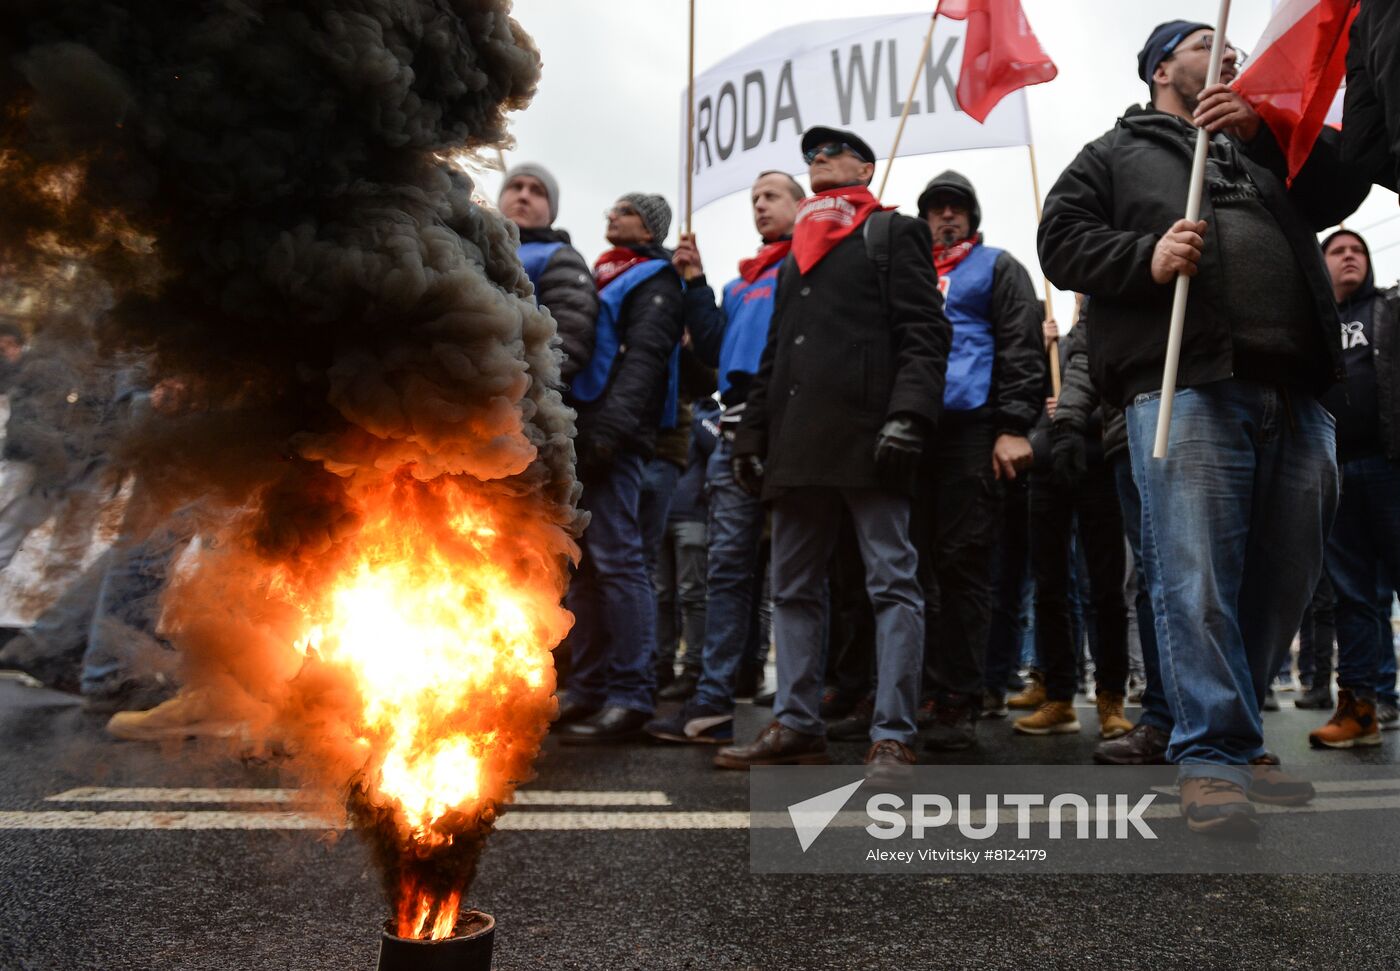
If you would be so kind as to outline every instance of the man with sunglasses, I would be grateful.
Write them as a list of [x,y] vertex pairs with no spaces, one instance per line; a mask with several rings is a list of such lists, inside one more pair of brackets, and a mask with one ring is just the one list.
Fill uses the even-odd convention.
[[[1338,493],[1333,424],[1317,397],[1341,376],[1337,314],[1314,232],[1339,222],[1361,201],[1341,169],[1335,133],[1326,131],[1291,187],[1280,146],[1252,107],[1229,88],[1243,55],[1227,46],[1219,85],[1205,87],[1212,47],[1223,41],[1208,24],[1174,21],[1155,28],[1138,57],[1139,75],[1152,94],[1147,108],[1129,108],[1113,130],[1086,146],[1060,177],[1048,197],[1038,239],[1042,268],[1058,286],[1088,294],[1096,319],[1087,339],[1091,377],[1105,400],[1126,410],[1132,472],[1142,499],[1143,555],[1156,626],[1162,678],[1174,724],[1166,758],[1180,765],[1183,815],[1192,831],[1244,839],[1258,832],[1251,799],[1276,801],[1280,775],[1263,745],[1260,705],[1315,588]],[[1153,458],[1165,348],[1176,276],[1192,277],[1167,459]],[[1211,135],[1201,220],[1183,220],[1198,125]]]
[[565,600],[576,620],[567,640],[573,669],[560,703],[558,735],[568,744],[607,743],[638,739],[654,708],[655,602],[643,543],[640,509],[644,462],[652,456],[660,426],[674,427],[676,418],[676,350],[682,334],[682,284],[662,244],[671,223],[671,209],[660,195],[633,193],[620,197],[607,214],[606,239],[612,246],[595,262],[594,273],[600,307],[591,358],[572,380],[565,399],[578,411],[576,447],[583,491],[578,505],[592,515],[581,541],[583,556]]
[[744,418],[733,445],[733,474],[740,485],[772,503],[772,580],[778,680],[773,722],[749,745],[723,748],[714,761],[721,768],[746,769],[754,765],[820,763],[828,760],[820,707],[824,677],[825,586],[842,508],[849,511],[860,547],[877,630],[877,693],[866,761],[875,773],[912,764],[924,633],[923,602],[909,528],[912,489],[920,455],[940,416],[950,333],[931,260],[932,239],[926,222],[886,212],[868,189],[876,156],[865,142],[852,132],[820,127],[804,132],[801,145],[814,192],[798,207],[791,251],[778,272],[777,299],[758,371],[751,382]]

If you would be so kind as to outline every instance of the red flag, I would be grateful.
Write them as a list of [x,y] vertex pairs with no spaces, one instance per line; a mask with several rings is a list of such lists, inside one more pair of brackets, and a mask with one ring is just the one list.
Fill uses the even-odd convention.
[[1305,163],[1324,124],[1346,72],[1345,64],[1350,26],[1360,7],[1352,0],[1284,0],[1267,25],[1259,49],[1233,86],[1255,109],[1267,125],[1287,157],[1290,183]]
[[1048,81],[1056,76],[1057,68],[1044,51],[1030,27],[1019,0],[939,0],[936,13],[955,19],[968,21],[964,54],[957,90],[958,102],[968,115],[982,123],[1001,98],[1019,88]]

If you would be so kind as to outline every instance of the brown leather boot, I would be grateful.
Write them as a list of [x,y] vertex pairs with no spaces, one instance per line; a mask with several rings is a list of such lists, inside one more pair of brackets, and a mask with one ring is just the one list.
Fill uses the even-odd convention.
[[795,765],[826,764],[830,763],[825,736],[803,734],[786,727],[776,720],[761,731],[753,743],[745,746],[731,746],[720,749],[712,763],[718,768],[746,770],[755,765]]

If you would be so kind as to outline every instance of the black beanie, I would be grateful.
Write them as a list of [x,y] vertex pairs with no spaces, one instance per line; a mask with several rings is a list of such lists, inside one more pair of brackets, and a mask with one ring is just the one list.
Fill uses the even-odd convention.
[[1186,36],[1200,29],[1213,29],[1210,24],[1181,20],[1175,20],[1158,25],[1149,36],[1146,43],[1138,55],[1139,77],[1152,88],[1152,76],[1159,64],[1170,55]]

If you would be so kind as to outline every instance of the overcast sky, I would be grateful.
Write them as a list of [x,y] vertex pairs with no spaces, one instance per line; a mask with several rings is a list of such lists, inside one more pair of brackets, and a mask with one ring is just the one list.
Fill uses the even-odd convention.
[[[515,0],[515,18],[535,37],[543,56],[543,78],[534,104],[514,118],[517,148],[507,153],[507,163],[532,160],[551,168],[561,185],[560,227],[567,228],[589,261],[603,249],[604,212],[619,195],[631,191],[659,192],[677,206],[682,118],[678,109],[687,78],[687,0],[610,0],[606,4],[565,0]],[[1219,6],[1214,0],[1022,0],[1028,19],[1060,73],[1054,81],[1027,89],[1043,194],[1082,146],[1110,128],[1125,108],[1144,99],[1145,87],[1136,75],[1136,56],[1151,28],[1161,21],[1178,18],[1213,22]],[[986,242],[1008,249],[1026,265],[1039,288],[1042,279],[1035,253],[1035,208],[1026,148],[1004,148],[896,159],[884,199],[910,215],[925,181],[948,167],[965,172],[979,188]],[[765,34],[791,24],[822,19],[931,11],[932,0],[864,0],[860,3],[808,0],[697,0],[697,74]],[[695,212],[694,225],[710,277],[717,285],[735,276],[737,260],[752,253],[758,243],[745,193],[737,193]],[[1378,281],[1388,284],[1400,277],[1400,213],[1395,194],[1377,188],[1348,225],[1366,234],[1375,255]],[[1252,53],[1271,11],[1271,0],[1234,0],[1228,34],[1235,44]],[[494,200],[501,182],[496,172],[481,172],[476,176],[481,193]],[[1063,296],[1055,302],[1062,321],[1068,319],[1070,300]],[[682,215],[676,214],[669,242],[673,245]],[[839,123],[839,119],[804,119],[804,124]],[[883,155],[890,146],[873,145]]]

